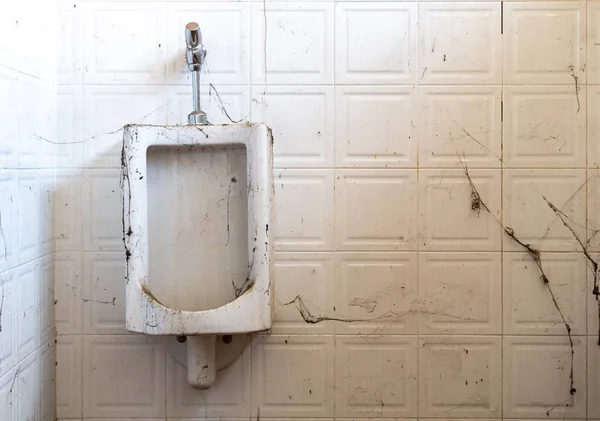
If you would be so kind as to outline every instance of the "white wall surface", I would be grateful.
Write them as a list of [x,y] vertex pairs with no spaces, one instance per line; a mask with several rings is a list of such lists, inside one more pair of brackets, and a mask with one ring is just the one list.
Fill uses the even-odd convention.
[[54,312],[54,162],[55,148],[52,143],[56,137],[56,57],[55,42],[56,6],[52,1],[27,0],[16,2],[3,2],[0,6],[0,421],[51,421],[55,419],[55,362],[56,356]]
[[[431,418],[442,419],[600,419],[600,356],[597,307],[591,294],[592,277],[578,243],[543,200],[544,195],[568,216],[568,223],[598,260],[598,186],[600,99],[600,2],[298,1],[92,1],[60,2],[58,71],[59,146],[55,208],[58,419],[69,420],[259,419]],[[212,122],[229,122],[207,84],[213,82],[231,119],[267,122],[274,129],[276,162],[276,321],[270,335],[258,337],[237,363],[219,376],[218,384],[208,392],[195,392],[187,386],[185,371],[171,355],[175,342],[127,334],[124,330],[124,254],[121,239],[119,183],[121,126],[127,123],[182,124],[191,108],[190,82],[184,60],[183,27],[191,20],[200,22],[208,50],[208,69],[203,80],[204,106]],[[542,266],[572,333],[575,396],[569,396],[570,347],[565,328],[530,256],[503,232],[496,219],[512,229],[521,241],[541,250]],[[294,305],[282,305],[299,295],[313,315],[355,321],[306,324]],[[467,162],[471,178],[490,211],[472,209],[471,188],[457,156]]]

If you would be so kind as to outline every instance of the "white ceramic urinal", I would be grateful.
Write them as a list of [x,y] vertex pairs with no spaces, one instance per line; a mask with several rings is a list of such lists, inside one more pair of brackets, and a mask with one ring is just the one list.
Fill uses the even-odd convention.
[[270,130],[263,124],[241,124],[209,126],[165,126],[129,125],[125,127],[122,160],[123,223],[127,263],[126,308],[126,330],[152,335],[170,335],[187,336],[188,350],[188,378],[193,387],[207,389],[215,380],[217,365],[215,354],[217,336],[269,330],[272,323],[271,229],[273,196],[272,161],[272,138]]

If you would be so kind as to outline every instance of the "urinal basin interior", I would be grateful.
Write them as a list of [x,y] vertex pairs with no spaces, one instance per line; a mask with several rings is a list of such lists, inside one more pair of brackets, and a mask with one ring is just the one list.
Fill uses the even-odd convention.
[[217,308],[234,300],[240,293],[248,276],[248,234],[247,155],[245,145],[202,146],[152,145],[146,152],[148,230],[148,286],[156,298],[167,307],[187,311],[199,311]]
[[272,254],[273,188],[273,142],[270,129],[263,124],[245,123],[237,125],[203,126],[167,126],[129,125],[124,128],[122,164],[123,227],[127,274],[126,289],[126,330],[154,335],[215,335],[244,333],[268,330],[272,324]]

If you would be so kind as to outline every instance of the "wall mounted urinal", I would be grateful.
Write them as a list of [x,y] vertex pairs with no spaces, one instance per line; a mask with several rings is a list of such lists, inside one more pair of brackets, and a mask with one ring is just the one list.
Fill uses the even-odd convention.
[[273,211],[272,140],[270,129],[261,124],[206,126],[165,126],[129,125],[125,127],[122,160],[123,224],[127,264],[126,305],[126,330],[152,335],[168,335],[187,336],[188,356],[188,379],[193,387],[206,389],[214,382],[218,367],[215,354],[217,335],[245,334],[270,329],[272,322],[271,220]]

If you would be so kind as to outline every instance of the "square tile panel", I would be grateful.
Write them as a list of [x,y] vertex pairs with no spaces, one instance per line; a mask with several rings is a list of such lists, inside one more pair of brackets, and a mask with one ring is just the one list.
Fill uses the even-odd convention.
[[586,167],[586,131],[585,127],[586,109],[586,91],[585,86],[562,86],[504,86],[504,123],[503,127],[504,151],[504,167],[550,168],[563,167]]
[[334,17],[333,4],[324,2],[275,2],[251,3],[251,26],[253,30],[251,42],[251,83],[267,85],[272,84],[333,84],[333,35]]
[[417,134],[416,125],[417,103],[416,89],[412,87],[378,87],[336,87],[336,128],[335,133],[336,167],[378,167],[382,168],[407,167],[417,167]]
[[56,378],[56,405],[58,418],[81,418],[83,414],[83,410],[82,405],[83,401],[82,386],[83,381],[82,362],[82,336],[78,335],[59,335],[57,339]]
[[336,20],[335,25],[336,42],[335,51],[335,84],[411,84],[417,82],[417,2],[392,2],[372,1],[370,2],[340,2],[335,5]]
[[398,170],[380,169],[378,170],[336,170],[335,193],[336,228],[336,249],[342,251],[377,251],[416,250],[417,243],[416,232],[417,204],[416,170]]
[[6,374],[15,365],[17,356],[17,324],[18,312],[16,308],[16,294],[15,275],[13,270],[4,273],[0,275],[0,289],[2,308],[0,339],[0,360],[2,363],[0,366],[0,377]]
[[84,250],[109,251],[124,251],[123,240],[122,211],[120,179],[120,169],[101,169],[99,170],[86,170],[83,174],[83,216],[86,222],[83,224]]
[[419,5],[419,84],[501,84],[502,66],[501,4],[497,1],[493,3],[479,2],[469,3],[424,3]]
[[574,84],[576,79],[583,84],[585,80],[586,57],[586,2],[509,2],[504,5],[504,25],[503,30],[504,48],[504,61],[503,82],[511,84],[558,84],[569,85]]
[[[83,80],[85,84],[159,84],[165,81],[164,53],[165,49],[165,5],[159,2],[133,3],[116,2],[96,3],[91,2],[83,5],[83,59],[84,65]],[[143,30],[143,28],[152,28],[152,30]]]
[[566,333],[565,326],[548,289],[549,286],[565,319],[574,335],[585,335],[586,331],[587,269],[583,254],[577,253],[543,253],[540,257],[543,270],[549,281],[547,285],[540,278],[541,272],[529,254],[521,252],[517,253],[505,253],[503,257],[504,319],[504,334],[545,335],[562,335]]
[[[419,171],[419,250],[446,251],[501,251],[501,228],[499,223],[501,206],[501,170],[487,170],[477,169],[469,170],[469,179],[463,170],[428,170]],[[472,192],[471,181],[475,187],[483,204],[479,203]],[[441,214],[440,209],[445,210]]]
[[87,334],[121,334],[126,333],[125,328],[125,304],[126,264],[125,253],[117,252],[96,253],[84,253],[83,274],[83,289],[81,296],[83,311],[83,331]]
[[471,168],[483,167],[492,168],[500,168],[502,161],[502,134],[501,109],[502,91],[500,86],[445,86],[427,87],[419,86],[419,122],[418,126],[419,136],[419,168],[438,168],[443,167],[460,168],[461,164],[458,155]]
[[336,376],[335,380],[336,400],[335,417],[370,418],[405,418],[417,416],[417,338],[410,336],[381,336],[379,337],[336,337],[335,357],[336,361]]
[[333,187],[333,170],[313,170],[291,169],[289,170],[275,170],[274,176],[275,194],[274,246],[277,251],[325,251],[333,249],[333,198],[331,194]]
[[158,339],[140,335],[132,336],[88,335],[83,337],[83,410],[84,418],[105,418],[157,417],[164,416],[166,396],[165,391],[165,348]]
[[270,86],[266,89],[259,87],[253,87],[251,103],[252,121],[265,123],[272,129],[274,142],[274,168],[310,168],[333,167],[334,106],[333,87],[327,86],[299,86]]
[[417,294],[417,253],[403,252],[338,252],[335,256],[335,317],[345,321],[335,323],[335,334],[373,335],[378,334],[417,334],[417,316],[415,309]]
[[274,255],[274,320],[271,332],[275,334],[332,334],[334,322],[325,320],[318,323],[307,323],[300,311],[303,305],[310,314],[316,317],[335,317],[334,290],[334,268],[333,253],[321,253],[305,252],[301,253],[279,252]]
[[334,409],[334,345],[333,336],[289,336],[273,335],[268,337],[260,336],[255,338],[252,350],[253,359],[252,370],[253,381],[251,410],[254,417],[288,417],[295,418],[318,417],[332,417]]
[[497,334],[501,333],[502,296],[501,253],[421,252],[419,256],[419,332],[423,334]]
[[453,335],[454,336],[424,336],[420,338],[419,357],[419,414],[423,417],[444,417],[450,411],[454,417],[475,418],[488,418],[499,417],[502,412],[502,357],[501,338],[496,336],[487,336],[473,337]]
[[588,111],[587,128],[587,168],[600,169],[600,86],[591,85],[587,87],[587,102]]
[[[515,337],[505,336],[503,340],[503,413],[505,417],[534,419],[563,418],[586,418],[586,338],[574,337],[572,349],[565,334],[560,336],[537,336]],[[570,375],[572,350],[573,352],[573,386],[576,390],[575,394],[571,395]],[[565,407],[569,404],[565,416]]]
[[587,22],[588,26],[587,37],[587,45],[588,51],[587,62],[588,66],[587,83],[592,84],[596,84],[600,83],[600,3],[591,0],[587,5]]
[[[553,170],[538,169],[534,170],[503,170],[503,220],[504,226],[510,229],[518,240],[541,251],[582,251],[575,235],[580,239],[585,239],[585,187],[586,175],[584,170]],[[523,247],[504,234],[504,251],[524,251]],[[549,207],[546,200],[553,204],[569,225],[573,231],[566,227],[554,211]]]
[[598,339],[598,336],[587,338],[587,353],[588,359],[587,363],[588,375],[588,394],[587,398],[588,404],[587,415],[589,419],[594,418],[600,418],[600,403],[598,399],[598,390],[600,390],[600,348]]
[[19,197],[17,195],[18,188],[17,181],[17,172],[13,170],[0,170],[0,227],[2,228],[3,240],[3,246],[0,250],[0,271],[4,271],[15,266],[17,259],[16,251],[17,243],[17,236],[19,231],[17,222],[18,218],[17,210]]

